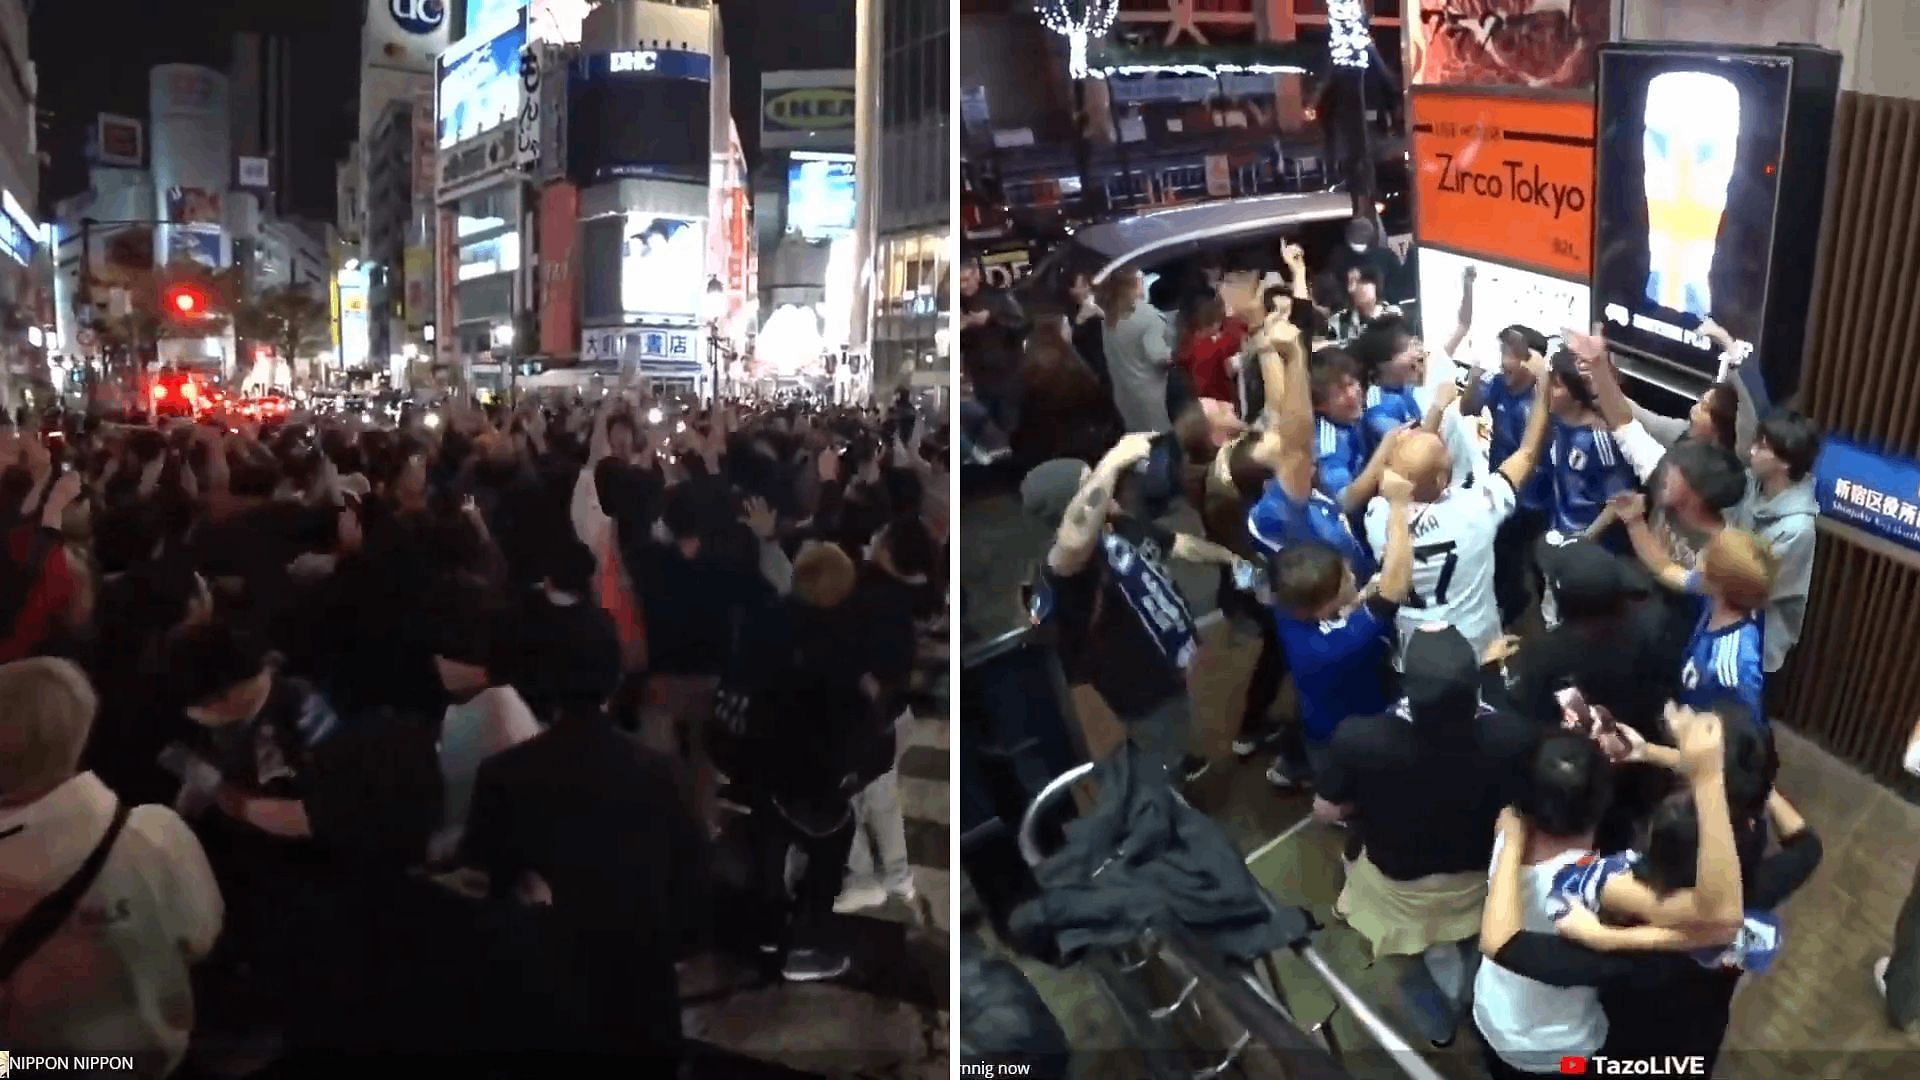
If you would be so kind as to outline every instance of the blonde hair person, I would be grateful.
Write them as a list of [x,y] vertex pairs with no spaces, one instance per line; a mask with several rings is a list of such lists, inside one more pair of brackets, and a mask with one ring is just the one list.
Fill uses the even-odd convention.
[[0,665],[0,940],[5,957],[0,968],[0,1029],[10,1044],[58,1054],[132,1056],[137,1075],[165,1076],[183,1060],[195,1016],[189,966],[209,953],[221,929],[225,908],[204,853],[192,832],[173,810],[155,805],[128,809],[94,774],[78,771],[97,707],[97,697],[82,670],[64,659],[36,658]]
[[0,666],[0,804],[11,805],[36,798],[74,776],[84,750],[98,706],[97,698],[83,671],[69,661],[37,657]]
[[1666,588],[1703,597],[1706,601],[1685,651],[1677,700],[1682,706],[1710,711],[1730,697],[1738,700],[1763,727],[1769,721],[1765,701],[1765,616],[1774,582],[1779,572],[1779,559],[1764,539],[1741,528],[1722,528],[1704,546],[1695,571],[1691,573],[1667,556],[1659,544],[1651,540],[1645,521],[1645,497],[1637,494],[1615,498],[1610,505],[1628,528],[1636,551],[1652,575]]
[[838,607],[851,596],[856,582],[856,571],[851,559],[841,547],[836,544],[815,541],[810,543],[800,551],[794,562],[792,596],[810,606],[822,609]]
[[1698,569],[1707,594],[1724,599],[1729,605],[1747,612],[1763,611],[1767,606],[1773,585],[1779,570],[1779,561],[1767,541],[1752,533],[1736,527],[1721,530],[1710,542],[1702,554]]

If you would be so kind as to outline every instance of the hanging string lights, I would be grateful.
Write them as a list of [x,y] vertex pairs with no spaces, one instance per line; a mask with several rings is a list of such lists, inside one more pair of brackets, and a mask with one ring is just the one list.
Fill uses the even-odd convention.
[[1037,0],[1036,11],[1044,25],[1050,30],[1067,38],[1070,46],[1069,73],[1074,80],[1088,77],[1088,49],[1091,41],[1108,33],[1117,18],[1120,0]]
[[1363,68],[1368,65],[1368,51],[1371,44],[1366,7],[1362,0],[1327,0],[1327,16],[1329,24],[1331,61],[1336,67]]

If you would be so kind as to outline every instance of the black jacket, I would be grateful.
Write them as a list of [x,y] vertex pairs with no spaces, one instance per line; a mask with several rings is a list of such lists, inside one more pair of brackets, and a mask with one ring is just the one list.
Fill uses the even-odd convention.
[[681,1037],[675,962],[690,950],[705,903],[706,845],[689,809],[690,802],[674,763],[613,728],[604,717],[566,718],[534,738],[485,760],[477,777],[460,861],[487,871],[496,897],[508,896],[526,873],[537,874],[551,889],[554,904],[541,923],[542,947],[559,972],[555,1010],[576,1019],[589,1014],[610,1018],[596,1034],[603,1045],[574,1048],[659,1053],[677,1050]]
[[747,786],[779,798],[805,828],[825,828],[844,815],[851,796],[858,791],[861,765],[869,760],[879,718],[877,706],[861,689],[861,680],[874,669],[859,610],[850,603],[824,611],[790,597],[750,618],[727,683],[749,695],[743,758]]
[[1087,949],[1133,943],[1147,930],[1181,924],[1229,958],[1250,960],[1284,947],[1301,929],[1296,917],[1278,906],[1249,872],[1241,854],[1219,826],[1179,797],[1159,766],[1142,766],[1131,742],[1097,767],[1092,778],[1099,786],[1098,802],[1090,813],[1067,826],[1067,842],[1035,872],[1043,894],[1014,911],[1013,928],[1028,949],[1072,963]]

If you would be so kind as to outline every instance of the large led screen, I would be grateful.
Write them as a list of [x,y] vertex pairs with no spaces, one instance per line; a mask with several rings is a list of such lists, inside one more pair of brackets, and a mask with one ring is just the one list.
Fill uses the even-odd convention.
[[854,228],[856,211],[855,166],[852,157],[796,157],[789,164],[788,226],[811,238],[829,238],[850,232]]
[[711,57],[673,49],[590,55],[574,66],[570,88],[568,146],[570,175],[580,184],[625,177],[707,182],[711,168],[712,108]]
[[524,21],[515,21],[490,38],[462,40],[440,57],[438,81],[438,112],[439,146],[444,149],[498,127],[517,117],[521,102],[520,53],[526,41]]
[[589,322],[620,320],[628,322],[696,323],[703,317],[707,278],[703,220],[631,212],[621,215],[591,219],[582,225],[583,317]]
[[1424,339],[1433,350],[1449,339],[1457,326],[1467,268],[1474,270],[1472,319],[1467,337],[1453,358],[1462,370],[1480,360],[1489,371],[1498,368],[1498,333],[1510,325],[1525,325],[1550,338],[1559,338],[1566,329],[1584,327],[1589,316],[1590,292],[1588,285],[1425,246],[1420,249],[1419,276],[1420,312]]
[[1484,0],[1418,0],[1413,6],[1418,17],[1409,34],[1409,66],[1415,86],[1489,87],[1514,86],[1537,90],[1579,90],[1592,85],[1596,47],[1610,38],[1610,0],[1583,0],[1575,5],[1562,0],[1505,0],[1490,7]]
[[1656,51],[1605,51],[1600,65],[1594,266],[1594,310],[1615,346],[1710,377],[1718,368],[1718,351],[1698,329],[1710,317],[1740,342],[1759,342],[1769,285],[1792,62],[1780,57]]

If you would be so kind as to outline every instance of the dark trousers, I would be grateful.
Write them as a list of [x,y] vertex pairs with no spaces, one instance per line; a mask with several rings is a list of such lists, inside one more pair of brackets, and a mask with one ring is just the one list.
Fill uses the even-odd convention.
[[1517,1069],[1507,1063],[1483,1043],[1482,1048],[1483,1061],[1491,1080],[1534,1080],[1545,1073],[1532,1073]]
[[1223,571],[1219,598],[1223,613],[1229,617],[1252,621],[1261,637],[1260,651],[1244,697],[1242,720],[1236,732],[1242,737],[1252,737],[1271,728],[1270,714],[1284,683],[1288,670],[1273,614],[1248,595],[1233,588],[1227,572]]
[[1890,963],[1886,973],[1887,993],[1886,1005],[1889,1022],[1899,1028],[1908,1028],[1920,1020],[1920,871],[1916,871],[1915,879],[1895,924]]
[[[781,957],[794,949],[821,948],[825,943],[825,928],[840,890],[855,834],[855,819],[850,812],[840,828],[824,836],[816,836],[790,822],[769,799],[756,799],[752,808],[754,872],[762,905],[761,943],[775,945]],[[790,891],[787,884],[788,850],[797,849],[806,863]]]
[[1544,511],[1520,507],[1499,528],[1495,540],[1495,592],[1503,626],[1512,627],[1519,621],[1532,604],[1539,589],[1539,576],[1534,549],[1546,529],[1546,516]]

